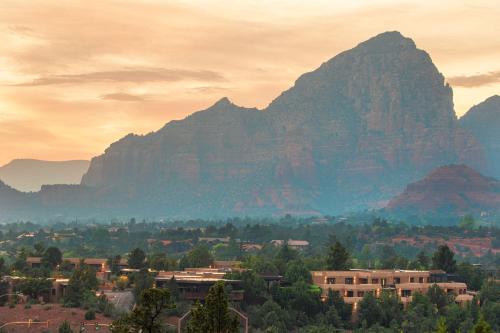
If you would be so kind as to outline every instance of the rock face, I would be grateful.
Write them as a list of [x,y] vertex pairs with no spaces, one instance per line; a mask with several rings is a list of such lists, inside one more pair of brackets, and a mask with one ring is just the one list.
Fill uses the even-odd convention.
[[432,172],[423,179],[415,183],[409,185],[403,193],[391,200],[387,207],[389,211],[400,213],[407,215],[432,213],[433,214],[452,215],[490,213],[496,213],[500,212],[500,181],[490,177],[486,177],[474,170],[464,165],[451,165],[438,168]]
[[32,191],[39,191],[43,185],[60,184],[79,184],[83,175],[88,169],[89,165],[89,161],[84,160],[62,161],[46,161],[30,159],[16,159],[5,165],[0,168],[0,179],[14,188],[18,190],[27,192]]
[[410,182],[417,180],[436,167],[458,162],[481,168],[483,161],[482,151],[474,138],[459,126],[453,109],[452,92],[426,52],[417,49],[413,41],[396,32],[388,32],[379,35],[333,58],[314,71],[301,76],[292,88],[284,92],[263,110],[238,107],[225,98],[208,109],[194,114],[181,121],[172,121],[158,131],[144,136],[129,135],[110,146],[104,154],[92,159],[88,172],[82,177],[82,191],[91,192],[88,211],[99,210],[122,216],[212,217],[216,216],[331,213],[381,206]]
[[489,98],[483,102],[471,108],[460,120],[460,126],[470,132],[481,144],[485,148],[488,165],[486,171],[484,172],[497,178],[500,178],[500,96],[496,95]]

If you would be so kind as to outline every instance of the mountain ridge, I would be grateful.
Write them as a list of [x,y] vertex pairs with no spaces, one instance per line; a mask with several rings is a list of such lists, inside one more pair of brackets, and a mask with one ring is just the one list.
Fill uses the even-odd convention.
[[[314,70],[300,76],[292,87],[279,95],[263,110],[237,106],[224,97],[205,110],[196,112],[182,120],[171,121],[157,131],[141,136],[130,134],[111,144],[104,153],[93,158],[87,172],[82,178],[82,198],[75,209],[89,213],[105,211],[111,214],[135,216],[162,216],[184,218],[244,215],[319,214],[333,214],[347,211],[382,207],[386,201],[435,168],[445,164],[464,163],[482,170],[485,162],[482,148],[470,133],[460,127],[453,107],[452,90],[425,51],[418,49],[413,41],[396,32],[386,32],[378,35],[330,59]],[[61,188],[62,193],[71,189]]]

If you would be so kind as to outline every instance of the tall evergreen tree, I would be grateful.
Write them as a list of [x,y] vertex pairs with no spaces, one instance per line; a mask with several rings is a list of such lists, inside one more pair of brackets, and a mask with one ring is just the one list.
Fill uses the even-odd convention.
[[337,240],[333,245],[330,246],[327,258],[327,263],[328,269],[333,270],[345,270],[349,268],[348,264],[350,255],[344,246]]
[[442,270],[448,273],[453,273],[456,271],[457,267],[453,251],[446,245],[440,245],[438,249],[434,254],[432,258],[433,268]]
[[[211,287],[205,301],[205,305],[198,304],[193,310],[193,312],[187,327],[187,333],[237,333],[239,330],[239,322],[237,317],[230,312],[228,304],[228,297],[224,289],[224,283],[220,281]],[[199,331],[202,327],[203,331]]]

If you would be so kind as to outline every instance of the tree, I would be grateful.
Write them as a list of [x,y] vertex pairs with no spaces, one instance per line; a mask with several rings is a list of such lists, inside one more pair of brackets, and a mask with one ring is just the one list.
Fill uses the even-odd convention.
[[167,289],[152,288],[144,291],[141,296],[137,307],[130,313],[113,322],[113,328],[110,330],[114,333],[128,333],[137,332],[158,333],[163,332],[163,328],[161,315],[165,313],[166,310],[174,308],[175,306],[171,298],[170,291]]
[[426,255],[424,251],[420,251],[417,256],[417,261],[421,269],[427,269],[429,265],[429,257]]
[[441,245],[438,249],[434,254],[432,258],[433,266],[434,269],[440,269],[448,273],[453,273],[457,270],[456,262],[454,258],[454,254],[451,250],[447,245]]
[[154,283],[154,279],[147,269],[143,269],[133,275],[133,284],[134,282],[133,294],[136,300],[136,301],[140,301],[140,298],[143,292],[148,289],[152,288],[152,287]]
[[144,251],[139,248],[135,248],[129,255],[128,260],[128,264],[130,268],[135,269],[140,269],[144,267],[145,266],[145,262],[146,256],[144,252]]
[[50,247],[45,250],[41,260],[44,265],[46,265],[52,269],[53,269],[62,263],[62,254],[58,247]]
[[448,305],[449,301],[448,297],[445,291],[436,284],[433,284],[427,291],[427,295],[431,303],[435,304],[437,308],[440,312],[443,312],[445,307]]
[[345,270],[349,268],[348,262],[350,256],[348,252],[344,246],[337,240],[334,244],[330,246],[327,258],[327,263],[328,269],[333,270]]
[[219,281],[210,288],[205,301],[205,305],[198,304],[194,309],[194,313],[188,324],[187,332],[190,333],[237,333],[239,330],[239,322],[236,316],[230,313],[228,303],[228,297],[224,289],[224,283]]
[[99,283],[95,274],[95,271],[90,267],[80,262],[79,267],[73,271],[69,281],[67,290],[67,294],[65,298],[65,305],[71,307],[77,307],[81,306],[85,298],[91,291],[96,289]]
[[309,271],[302,260],[298,259],[290,262],[286,265],[286,269],[284,277],[287,282],[292,284],[298,281],[304,281],[309,283],[312,282],[311,272]]
[[342,321],[346,322],[350,321],[352,313],[352,306],[344,302],[343,298],[342,297],[338,291],[335,291],[329,288],[326,304],[327,307],[334,307],[339,315],[341,317]]
[[52,285],[51,280],[43,278],[27,278],[18,283],[15,287],[16,291],[28,296],[35,300],[39,297],[44,295],[48,295],[51,289]]
[[181,268],[186,268],[185,264],[191,267],[195,268],[202,267],[208,267],[212,265],[214,259],[209,250],[205,245],[198,245],[189,252],[183,263],[184,267]]
[[59,327],[58,330],[59,333],[73,333],[73,332],[69,323],[66,319]]
[[437,328],[436,333],[448,333],[448,331],[445,318],[444,317],[440,317]]
[[478,321],[477,323],[473,328],[473,329],[472,333],[491,333],[493,332],[490,325],[486,322],[482,316],[481,316]]
[[366,293],[363,298],[359,303],[359,307],[358,316],[359,322],[368,328],[381,321],[382,315],[379,305],[375,296],[371,293]]

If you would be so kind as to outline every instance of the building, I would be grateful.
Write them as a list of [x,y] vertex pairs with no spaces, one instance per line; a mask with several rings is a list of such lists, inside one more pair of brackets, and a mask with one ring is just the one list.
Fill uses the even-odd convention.
[[168,286],[171,281],[174,281],[178,287],[181,298],[188,300],[194,300],[204,301],[211,286],[212,286],[219,281],[223,281],[225,285],[229,285],[231,290],[228,296],[231,301],[238,302],[243,300],[244,294],[240,280],[235,280],[225,279],[226,270],[205,268],[188,268],[183,271],[166,271],[158,272],[158,274],[155,278],[155,283],[156,287]]
[[276,246],[282,246],[286,243],[290,248],[297,250],[306,250],[309,246],[309,242],[305,240],[297,240],[289,239],[288,241],[280,240],[272,240],[271,243],[272,244]]
[[[104,272],[109,270],[107,263],[107,259],[95,258],[83,258],[85,259],[77,258],[63,258],[63,262],[69,263],[69,267],[74,268],[79,267],[79,266],[83,260],[84,264],[89,266],[93,268],[98,272]],[[42,257],[29,257],[25,260],[29,268],[38,268],[42,266]]]
[[445,272],[441,271],[420,271],[398,270],[353,270],[344,271],[312,271],[313,283],[322,289],[322,298],[326,300],[329,290],[337,291],[343,298],[346,303],[353,305],[353,310],[356,310],[358,302],[363,298],[366,293],[372,293],[378,296],[385,290],[397,293],[404,305],[408,304],[412,299],[412,295],[418,292],[425,293],[429,287],[435,284],[444,290],[447,294],[456,296],[455,301],[461,304],[465,302],[471,301],[473,297],[467,293],[467,287],[465,283],[447,281]]

